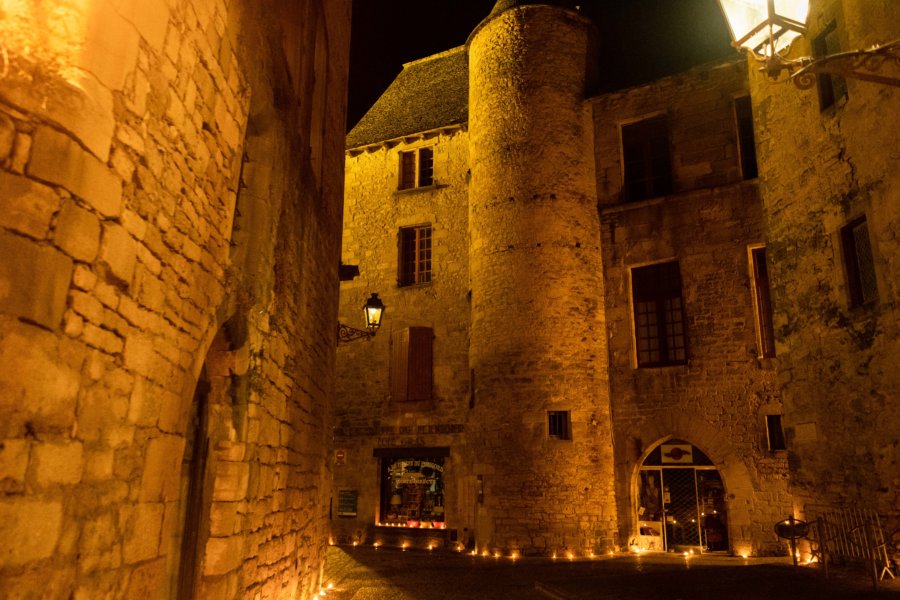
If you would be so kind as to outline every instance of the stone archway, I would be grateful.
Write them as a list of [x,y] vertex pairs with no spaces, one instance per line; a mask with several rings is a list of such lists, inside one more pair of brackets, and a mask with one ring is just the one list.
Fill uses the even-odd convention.
[[[752,520],[749,508],[758,487],[748,467],[733,446],[720,430],[699,419],[693,418],[685,414],[666,414],[652,420],[645,420],[629,439],[633,451],[630,456],[619,457],[617,472],[625,486],[618,487],[624,498],[619,504],[620,530],[629,542],[638,533],[637,528],[635,500],[640,488],[640,468],[650,453],[668,440],[686,440],[708,456],[718,472],[724,485],[730,548],[734,553],[745,553],[752,545],[751,536]],[[645,446],[641,440],[654,440]]]

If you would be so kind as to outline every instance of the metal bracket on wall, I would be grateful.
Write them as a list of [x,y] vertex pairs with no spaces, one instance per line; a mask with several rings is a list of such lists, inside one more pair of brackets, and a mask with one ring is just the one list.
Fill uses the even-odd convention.
[[338,343],[348,343],[358,339],[369,339],[374,336],[373,332],[366,330],[359,329],[340,323],[338,323],[337,334]]
[[[892,86],[900,87],[900,39],[888,43],[861,50],[842,52],[818,58],[806,57],[793,60],[787,60],[777,55],[761,59],[766,65],[761,68],[773,79],[777,78],[782,71],[788,71],[790,80],[801,90],[809,89],[816,85],[818,75],[827,74]],[[895,74],[886,74],[882,72],[891,66],[896,70]]]

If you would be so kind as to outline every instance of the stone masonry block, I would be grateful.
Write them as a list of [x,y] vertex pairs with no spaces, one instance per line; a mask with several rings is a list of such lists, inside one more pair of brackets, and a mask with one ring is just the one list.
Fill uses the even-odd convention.
[[100,242],[100,221],[94,214],[77,206],[71,202],[67,202],[60,213],[57,222],[54,240],[63,251],[74,259],[86,262],[92,262],[96,257]]
[[0,161],[4,160],[9,156],[12,151],[16,135],[15,123],[8,117],[6,115],[0,114]]
[[42,487],[55,484],[75,484],[81,482],[83,471],[83,447],[80,441],[60,444],[40,443],[33,445],[31,456],[30,472],[35,483]]
[[137,63],[140,36],[134,26],[127,21],[107,3],[103,2],[90,3],[90,11],[86,18],[86,24],[82,49],[78,54],[78,66],[95,76],[106,87],[114,91],[121,91],[127,75],[133,71]]
[[120,225],[110,223],[104,225],[102,242],[100,252],[100,260],[108,265],[112,274],[118,279],[127,284],[131,283],[137,256],[136,243],[124,227]]
[[[72,132],[90,152],[104,162],[108,159],[114,124],[112,93],[93,76],[82,72],[74,72],[68,80],[55,80],[52,94],[44,93],[45,86],[36,86],[31,78],[19,77],[6,77],[0,96],[19,108],[41,116],[59,125],[62,129]],[[21,143],[19,135],[16,142],[16,153],[18,154]]]
[[5,227],[37,239],[42,239],[46,237],[49,231],[53,214],[58,210],[60,201],[53,189],[22,177],[11,174],[0,170],[0,226]]
[[207,541],[204,566],[204,575],[208,576],[223,575],[238,568],[243,561],[242,552],[242,538],[238,537],[230,537],[226,538],[211,538]]
[[122,210],[122,183],[115,174],[96,158],[83,150],[74,140],[65,134],[48,127],[40,127],[35,134],[31,161],[28,166],[28,174],[41,180],[60,185],[81,198],[105,217],[118,217]]
[[40,246],[17,236],[0,232],[0,256],[15,257],[15,260],[0,260],[0,311],[27,319],[50,329],[55,329],[60,325],[66,306],[66,296],[72,276],[73,266],[72,260],[54,249]]
[[179,436],[163,436],[150,440],[145,456],[145,461],[141,484],[140,497],[141,501],[172,500],[178,499],[180,470],[184,446],[184,439]]
[[20,439],[7,439],[0,442],[0,492],[5,491],[5,486],[11,483],[20,483],[25,481],[25,477],[28,461],[29,450],[27,441]]
[[0,437],[22,435],[22,428],[27,421],[39,432],[50,428],[69,428],[74,421],[76,397],[80,381],[79,371],[80,365],[57,336],[36,327],[9,318],[0,320],[0,414],[5,415],[0,421]]
[[5,543],[0,546],[0,565],[21,565],[33,561],[50,557],[54,552],[60,537],[62,521],[62,503],[57,501],[46,501],[30,498],[14,498],[0,500],[0,540],[15,540],[15,543]]
[[125,542],[123,552],[125,562],[129,564],[153,558],[158,555],[164,510],[164,505],[160,503],[142,503],[135,506],[123,508],[121,517],[124,522]]
[[213,499],[217,501],[237,501],[242,500],[246,497],[249,481],[249,464],[240,462],[219,461],[216,466],[215,480],[213,494]]
[[113,5],[122,17],[132,24],[153,50],[159,53],[163,52],[170,11],[167,3],[163,0],[144,0],[137,2],[126,0],[113,0]]

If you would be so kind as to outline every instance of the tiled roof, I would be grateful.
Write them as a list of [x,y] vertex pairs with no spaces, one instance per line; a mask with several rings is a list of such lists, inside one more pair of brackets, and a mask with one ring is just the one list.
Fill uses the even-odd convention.
[[465,46],[454,49],[405,64],[403,69],[384,93],[349,133],[346,139],[346,148],[354,148],[451,125],[466,123],[468,116],[468,66]]

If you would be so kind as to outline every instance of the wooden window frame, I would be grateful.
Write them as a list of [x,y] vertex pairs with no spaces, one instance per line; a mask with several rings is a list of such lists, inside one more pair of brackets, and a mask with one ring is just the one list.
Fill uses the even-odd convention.
[[752,115],[752,104],[750,95],[745,94],[735,97],[733,103],[737,140],[739,163],[743,180],[752,180],[758,178],[758,166],[755,143],[755,134]]
[[404,227],[400,227],[398,234],[398,272],[397,277],[398,287],[408,287],[428,284],[432,281],[433,229],[430,223]]
[[[870,235],[868,229],[868,223],[865,215],[861,215],[840,228],[842,254],[850,303],[850,307],[859,307],[878,303],[878,286]],[[861,229],[865,234],[864,240],[855,233]],[[868,286],[864,278],[869,280]]]
[[[624,123],[619,125],[622,168],[622,198],[628,202],[633,202],[665,196],[672,193],[674,188],[669,122],[668,116],[663,112]],[[655,123],[659,123],[662,134],[653,136],[637,133],[643,130],[652,131]],[[635,168],[630,165],[640,165],[641,177],[633,177]],[[638,183],[643,183],[643,189],[636,193]]]
[[431,145],[399,152],[398,191],[410,190],[434,186],[434,146]]
[[[687,365],[688,349],[687,323],[683,295],[683,287],[680,272],[680,263],[676,260],[634,267],[630,268],[635,363],[637,368],[649,368]],[[642,289],[643,284],[636,282],[636,275],[647,269],[661,270],[673,266],[675,271],[669,274],[671,279],[668,283],[672,289]],[[647,277],[647,281],[662,285],[663,277]]]
[[753,245],[748,247],[748,256],[751,279],[751,289],[753,296],[754,313],[756,323],[757,353],[759,358],[770,358],[776,356],[773,315],[771,299],[770,281],[768,275],[768,266],[766,260],[766,245]]

